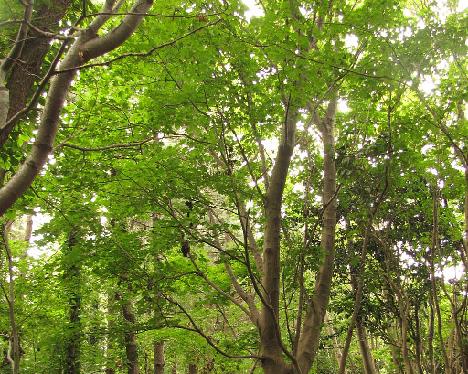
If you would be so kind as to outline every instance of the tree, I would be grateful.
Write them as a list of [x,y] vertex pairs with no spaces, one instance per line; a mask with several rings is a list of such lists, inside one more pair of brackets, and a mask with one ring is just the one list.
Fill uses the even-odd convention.
[[[11,239],[11,277],[7,265],[2,267],[3,288],[13,289],[23,372],[77,370],[113,373],[158,371],[163,365],[201,372],[330,373],[392,372],[407,373],[460,372],[465,365],[466,275],[463,235],[465,226],[464,105],[463,75],[466,69],[464,13],[454,11],[443,21],[429,4],[424,10],[406,2],[352,2],[262,1],[258,17],[247,18],[243,3],[231,2],[156,3],[145,15],[145,22],[119,50],[71,67],[76,73],[59,118],[62,123],[49,164],[7,217],[15,220],[34,211],[50,215],[40,230],[44,237],[39,245],[56,248],[35,260],[28,249]],[[5,148],[17,159],[25,156],[28,126],[16,126]],[[101,27],[117,27],[119,18],[138,16],[121,8]],[[13,337],[11,319],[2,313],[0,333]],[[433,93],[425,89],[429,77],[435,82]]]
[[[115,1],[106,1],[99,15],[83,30],[79,31],[76,39],[65,54],[62,60],[58,63],[61,56],[65,51],[70,40],[74,39],[73,35],[74,29],[65,39],[54,62],[49,70],[47,79],[53,75],[40,121],[37,132],[36,140],[32,147],[31,153],[21,166],[0,190],[0,214],[4,214],[27,189],[46,163],[49,155],[53,148],[55,138],[59,128],[60,114],[69,90],[78,68],[84,64],[105,54],[120,46],[124,41],[130,37],[142,20],[145,13],[152,5],[152,1],[138,1],[134,3],[129,13],[123,19],[120,24],[102,36],[98,36],[98,32],[113,14],[117,13],[123,4]],[[8,71],[8,66],[11,59],[16,58],[16,49],[23,49],[23,40],[27,33],[29,20],[32,12],[32,4],[27,4],[24,20],[20,28],[17,41],[12,49],[12,57],[8,56],[2,66],[3,75]],[[1,128],[10,128],[14,115]],[[54,71],[57,65],[59,71]]]

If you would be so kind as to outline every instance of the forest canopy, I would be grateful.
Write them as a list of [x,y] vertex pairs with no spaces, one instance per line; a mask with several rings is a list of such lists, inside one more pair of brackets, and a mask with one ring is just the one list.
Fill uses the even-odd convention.
[[0,311],[0,373],[129,374],[151,373],[380,374],[468,373],[468,8],[465,0],[391,0],[154,0],[0,0]]

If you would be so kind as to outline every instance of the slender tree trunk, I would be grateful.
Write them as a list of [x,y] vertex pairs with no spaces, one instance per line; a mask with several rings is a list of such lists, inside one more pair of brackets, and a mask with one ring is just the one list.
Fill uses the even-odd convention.
[[[25,230],[24,241],[28,243],[29,244],[31,239],[33,228],[33,216],[30,214],[29,213],[26,217],[26,226]],[[27,254],[27,251],[24,253]]]
[[421,326],[419,314],[419,308],[420,306],[418,302],[415,306],[415,340],[416,358],[416,362],[418,369],[419,374],[423,374],[424,373],[421,360],[422,358],[422,351],[421,330]]
[[[45,37],[33,29],[28,28],[27,33],[27,37],[23,38],[23,46],[17,58],[21,63],[12,62],[8,70],[8,77],[6,87],[9,93],[9,105],[5,106],[8,110],[6,120],[12,117],[26,106],[27,99],[31,95],[31,91],[35,82],[40,75],[44,60],[46,55],[50,49],[50,38]],[[51,32],[55,32],[58,27],[59,21],[64,17],[71,2],[70,0],[52,0],[54,1],[41,3],[32,16],[32,23],[40,30]],[[0,126],[0,148],[2,148],[11,132],[18,121],[13,121],[6,127]]]
[[443,357],[444,360],[445,370],[448,370],[449,363],[442,332],[442,317],[437,290],[437,287],[435,275],[435,255],[437,251],[440,256],[439,245],[439,192],[436,186],[434,187],[433,196],[433,217],[432,238],[432,242],[430,254],[430,275],[432,298],[434,308],[437,319],[437,334]]
[[9,224],[2,224],[2,234],[3,244],[6,254],[8,266],[8,296],[5,295],[7,299],[9,320],[10,324],[10,335],[8,352],[7,357],[11,365],[12,373],[15,374],[19,374],[20,370],[20,364],[21,352],[19,338],[19,333],[16,320],[15,289],[15,279],[13,259],[12,253],[9,244],[8,232],[9,228]]
[[[71,264],[67,266],[64,276],[66,283],[67,291],[69,299],[68,304],[69,302],[69,333],[66,345],[65,374],[80,374],[80,353],[81,331],[81,321],[80,314],[81,308],[80,275],[81,271],[78,257],[73,256],[76,260],[66,262]],[[77,233],[75,228],[71,228],[68,237],[65,252],[65,257],[70,257],[75,249],[76,251],[77,237]]]
[[308,373],[315,359],[319,344],[320,334],[326,310],[328,305],[331,285],[334,267],[335,247],[336,203],[336,177],[335,154],[334,122],[335,118],[337,98],[336,93],[330,101],[326,113],[325,118],[318,123],[322,136],[324,147],[324,167],[323,204],[324,208],[323,213],[323,222],[321,242],[321,249],[324,253],[324,259],[321,265],[317,276],[313,295],[306,316],[304,323],[303,332],[299,342],[297,354],[298,359],[298,363],[302,373]]
[[[462,312],[466,310],[466,306],[452,316],[456,321],[457,343],[460,349],[461,363],[463,369],[463,373],[468,373],[468,317]],[[465,143],[465,160],[464,167],[465,187],[464,214],[464,225],[463,248],[464,252],[461,257],[464,259],[465,282],[468,282],[468,231],[468,160],[468,147]],[[458,315],[464,323],[459,321]],[[465,287],[465,293],[467,290]]]
[[126,354],[126,365],[128,374],[139,374],[138,357],[137,344],[136,339],[136,335],[134,331],[136,319],[133,310],[132,303],[127,300],[122,300],[122,298],[119,294],[117,298],[121,301],[121,309],[125,324],[124,337],[125,348]]
[[164,341],[156,342],[156,340],[153,344],[154,358],[154,374],[164,374],[165,361],[164,352]]
[[449,336],[447,342],[447,353],[449,364],[449,369],[445,372],[449,373],[453,373],[455,374],[461,372],[461,367],[459,371],[457,367],[458,365],[459,367],[459,360],[457,360],[456,343],[456,333],[453,329]]
[[397,341],[399,340],[397,335],[396,328],[395,326],[392,326],[388,328],[388,335],[390,338],[390,349],[391,353],[392,361],[397,370],[397,373],[403,373],[401,362],[401,353],[399,348],[398,350]]
[[113,319],[111,317],[114,313],[115,299],[117,298],[117,294],[109,293],[107,295],[107,301],[106,305],[107,313],[106,323],[107,331],[105,342],[104,354],[105,358],[106,365],[105,372],[107,374],[114,374],[115,372],[114,366],[115,364],[114,360],[112,360],[112,351],[113,347],[112,336],[111,332],[113,331],[114,327]]
[[[468,339],[466,333],[468,333],[468,326],[464,328],[458,319],[457,316],[458,313],[453,312],[452,314],[455,322],[455,332],[456,340],[459,351],[461,367],[462,367],[463,373],[468,373]],[[465,336],[464,334],[465,331]]]
[[282,355],[281,340],[279,324],[280,264],[280,248],[281,214],[283,191],[295,142],[295,134],[298,109],[293,107],[291,99],[286,111],[282,137],[273,169],[265,203],[265,222],[262,283],[263,287],[263,301],[260,320],[260,335],[261,355],[263,356],[262,365],[265,374],[280,374],[286,369]]
[[346,362],[352,337],[356,322],[360,312],[362,299],[363,289],[363,275],[365,259],[367,254],[367,248],[369,236],[369,230],[373,220],[370,220],[369,224],[366,229],[363,241],[362,248],[360,256],[360,264],[357,276],[352,273],[356,270],[351,269],[351,283],[353,288],[355,292],[355,301],[352,315],[349,324],[345,340],[345,344],[342,352],[341,359],[339,365],[339,374],[345,374]]
[[369,347],[366,330],[362,323],[362,320],[359,316],[356,320],[356,330],[360,349],[364,367],[366,374],[377,374],[377,369],[375,365],[375,361],[372,355],[372,353]]
[[196,374],[198,373],[198,369],[196,364],[190,363],[188,366],[188,374]]
[[352,317],[351,318],[347,331],[345,339],[345,343],[343,348],[342,353],[339,364],[339,372],[340,374],[344,374],[346,370],[346,362],[349,351],[350,346],[352,339],[354,329],[357,316],[358,310],[356,307],[356,305],[358,301],[358,295],[356,295],[355,305]]
[[435,374],[436,372],[435,370],[436,368],[434,360],[434,352],[433,345],[434,329],[435,319],[434,312],[432,296],[432,291],[429,298],[430,316],[429,324],[428,341],[428,354],[429,358],[430,372],[431,374]]
[[398,302],[399,304],[400,319],[401,327],[400,325],[401,331],[400,341],[401,345],[401,352],[403,360],[405,370],[405,374],[413,374],[413,370],[411,362],[410,354],[408,344],[408,334],[409,326],[408,322],[409,312],[409,306],[405,298],[399,298]]
[[[341,350],[339,341],[338,341],[336,332],[333,326],[333,321],[329,321],[328,318],[328,314],[326,314],[325,317],[325,324],[326,322],[328,327],[329,325],[329,334],[334,337],[333,338],[333,349],[337,367],[339,367],[341,361],[342,355],[342,350]],[[346,374],[346,369],[345,372]]]
[[[341,374],[345,372],[345,365],[352,335],[352,330],[350,333],[350,329],[356,329],[358,341],[365,371],[366,374],[376,374],[377,370],[375,364],[368,342],[367,335],[362,321],[362,317],[360,314],[360,307],[362,299],[362,290],[363,286],[362,275],[362,269],[360,269],[358,277],[351,272],[351,283],[356,295],[354,310],[347,333],[344,351],[339,368]],[[368,230],[367,228],[364,239],[363,248],[361,254],[361,264],[364,260],[367,252]]]
[[[340,344],[337,337],[335,335],[333,339],[336,363],[338,368],[340,367],[341,360],[343,356],[342,349],[341,351]],[[343,372],[343,374],[346,374],[347,372],[346,367]]]

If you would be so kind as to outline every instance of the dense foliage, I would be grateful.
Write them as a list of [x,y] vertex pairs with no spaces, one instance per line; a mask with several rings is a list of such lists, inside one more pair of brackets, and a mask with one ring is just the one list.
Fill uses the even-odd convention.
[[79,1],[57,0],[30,2],[3,0],[0,4],[0,96],[0,182],[1,240],[0,279],[3,301],[0,305],[0,373],[219,373],[468,373],[468,60],[468,11],[463,1],[293,0],[230,1]]

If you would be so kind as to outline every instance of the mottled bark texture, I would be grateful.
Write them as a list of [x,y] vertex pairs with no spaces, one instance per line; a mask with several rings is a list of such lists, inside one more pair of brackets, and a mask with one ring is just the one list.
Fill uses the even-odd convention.
[[[68,323],[69,335],[68,335],[65,349],[66,351],[65,367],[64,374],[80,374],[80,368],[81,322],[81,267],[78,260],[72,261],[68,261],[65,265],[65,271],[64,276],[67,288],[69,308],[69,319]],[[68,257],[72,256],[72,252],[76,250],[77,238],[77,232],[75,228],[71,228],[67,240],[65,251]]]
[[134,313],[133,308],[132,302],[128,299],[123,298],[122,294],[116,293],[116,299],[121,303],[121,311],[124,322],[124,341],[126,356],[126,366],[128,374],[139,374],[138,357],[138,353],[135,329],[136,318]]
[[154,354],[154,374],[164,374],[165,361],[164,352],[164,341],[156,342],[155,340],[153,348]]
[[[50,39],[30,27],[26,27],[26,38],[23,38],[22,47],[14,61],[9,66],[6,73],[6,88],[4,92],[9,93],[6,104],[10,106],[2,106],[3,102],[0,102],[0,112],[5,108],[4,119],[4,123],[25,107],[28,99],[31,95],[32,88],[40,76],[45,57],[50,49]],[[41,30],[52,33],[56,32],[59,27],[59,22],[65,15],[71,3],[71,0],[55,0],[48,2],[41,2],[39,6],[35,11],[31,19],[32,24]],[[0,126],[0,148],[4,145],[18,121],[9,122],[8,126]],[[2,93],[0,91],[0,101]]]
[[[125,346],[127,361],[127,366],[128,374],[139,374],[138,355],[136,339],[136,333],[132,330],[134,326],[131,326],[132,329],[128,329],[124,334]],[[125,319],[129,324],[134,325],[135,323],[135,317],[132,308],[131,304],[127,302],[122,305],[122,313]]]
[[8,316],[10,325],[9,344],[7,355],[7,359],[10,364],[12,374],[20,374],[20,361],[21,357],[20,338],[18,326],[17,322],[16,309],[15,280],[15,275],[12,251],[9,244],[9,233],[11,221],[6,224],[2,224],[1,226],[3,245],[7,259],[8,267],[8,296],[5,291],[5,294],[8,306]]

